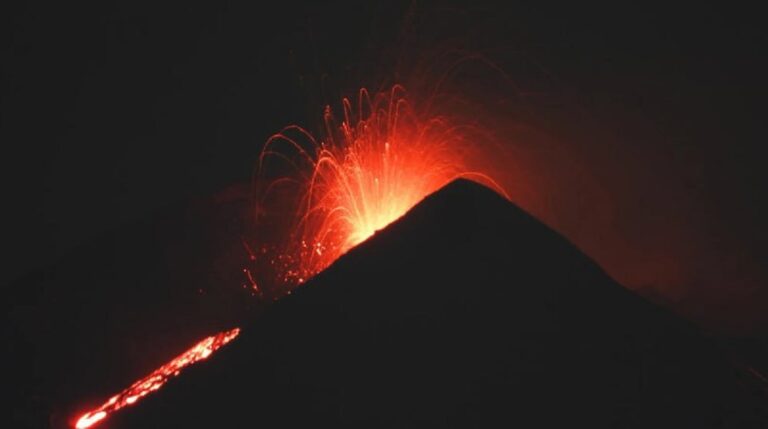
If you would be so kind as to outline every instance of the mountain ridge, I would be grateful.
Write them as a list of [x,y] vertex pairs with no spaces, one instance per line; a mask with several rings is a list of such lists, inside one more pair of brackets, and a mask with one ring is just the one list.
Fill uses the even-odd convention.
[[138,405],[114,416],[109,427],[162,427],[167,425],[249,427],[253,425],[288,428],[312,425],[350,427],[460,427],[504,424],[543,428],[575,424],[597,427],[743,427],[766,417],[758,402],[739,386],[725,357],[693,326],[620,286],[564,238],[489,189],[460,180],[431,195],[398,220],[353,249],[243,329],[242,337]]

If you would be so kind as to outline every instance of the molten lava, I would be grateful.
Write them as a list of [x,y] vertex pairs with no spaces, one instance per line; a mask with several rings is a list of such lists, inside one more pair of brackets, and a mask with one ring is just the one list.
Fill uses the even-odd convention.
[[478,145],[476,128],[458,123],[449,117],[420,111],[407,99],[403,87],[396,85],[389,91],[371,96],[367,90],[360,89],[356,107],[347,99],[343,100],[343,119],[338,126],[329,106],[324,113],[325,135],[320,142],[300,126],[289,126],[268,140],[260,157],[258,169],[261,174],[278,164],[287,165],[287,173],[280,172],[277,179],[259,181],[267,184],[258,195],[256,212],[262,214],[271,212],[268,201],[272,193],[282,187],[288,187],[287,194],[299,196],[293,203],[296,218],[290,228],[292,236],[271,263],[277,266],[278,283],[289,287],[303,282],[329,265],[345,252],[403,215],[423,198],[459,177],[475,179],[507,195],[487,174],[470,169],[470,154]]
[[[273,224],[260,218],[271,216],[282,221],[286,211],[277,209],[275,194],[288,195],[291,220],[287,226],[289,233],[276,238],[279,243],[268,250],[263,237],[258,237],[261,252],[255,252],[243,241],[251,261],[263,263],[256,272],[271,270],[274,297],[279,297],[327,267],[344,253],[403,215],[425,197],[458,177],[477,180],[506,196],[505,192],[489,175],[476,171],[488,169],[471,163],[480,135],[475,127],[461,124],[446,116],[420,111],[407,99],[403,88],[396,85],[389,91],[371,96],[366,89],[360,90],[355,111],[348,99],[343,99],[343,119],[338,126],[329,107],[324,114],[325,131],[323,140],[317,140],[302,127],[288,126],[267,141],[259,158],[256,207],[257,221],[265,225],[265,231],[274,230]],[[164,383],[187,366],[204,359],[240,334],[237,328],[205,339],[181,355],[110,399],[100,407],[82,415],[75,424],[76,429],[85,429],[106,418],[109,414],[134,403],[148,394],[161,388]],[[260,296],[263,291],[249,269],[244,269],[252,290]]]
[[76,429],[83,429],[91,427],[104,419],[110,414],[126,406],[131,405],[150,393],[159,389],[171,378],[178,375],[184,368],[207,358],[214,352],[238,336],[240,329],[236,328],[204,339],[171,361],[112,397],[100,407],[85,413],[75,423]]

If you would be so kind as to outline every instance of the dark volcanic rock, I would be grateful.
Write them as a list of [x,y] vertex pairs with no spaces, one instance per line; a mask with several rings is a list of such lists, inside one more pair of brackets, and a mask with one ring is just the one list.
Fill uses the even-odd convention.
[[488,189],[468,181],[457,181],[425,200],[398,221],[353,250],[243,330],[242,337],[141,403],[114,415],[103,427],[266,428],[346,427],[353,428],[438,427],[599,428],[766,427],[758,393],[745,390],[736,382],[733,369],[715,346],[685,322],[617,285],[593,262],[556,233]]
[[10,391],[9,413],[4,414],[0,427],[64,427],[74,412],[86,405],[97,405],[110,395],[148,373],[204,336],[232,327],[253,310],[255,302],[242,286],[245,279],[240,271],[246,263],[246,254],[240,243],[242,215],[248,200],[244,197],[220,195],[215,199],[207,198],[175,204],[135,222],[121,225],[76,249],[55,264],[33,272],[14,284],[4,287],[2,305],[4,338],[3,349],[8,372],[3,379]]

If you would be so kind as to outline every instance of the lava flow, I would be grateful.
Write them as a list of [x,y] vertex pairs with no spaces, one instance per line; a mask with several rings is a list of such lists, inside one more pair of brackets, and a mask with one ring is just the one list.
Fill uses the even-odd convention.
[[421,111],[409,101],[403,86],[395,85],[391,90],[372,95],[365,89],[360,89],[356,106],[348,99],[343,99],[343,119],[338,126],[329,106],[324,113],[325,134],[323,140],[316,140],[306,129],[290,125],[268,140],[259,159],[258,171],[265,176],[264,172],[282,164],[284,169],[268,180],[261,176],[256,184],[262,191],[258,193],[256,213],[263,216],[275,212],[269,208],[271,196],[284,186],[283,192],[296,198],[293,203],[294,222],[288,228],[292,236],[269,263],[277,266],[277,286],[289,288],[302,283],[328,266],[344,253],[403,215],[423,198],[459,177],[474,179],[506,195],[505,191],[488,175],[469,168],[485,167],[471,163],[484,133],[477,127],[461,123],[447,116]]
[[194,346],[142,379],[136,382],[121,392],[113,396],[101,406],[82,415],[75,423],[75,428],[80,429],[88,428],[103,420],[110,414],[126,406],[131,405],[150,393],[159,389],[171,378],[178,375],[184,368],[207,358],[214,352],[238,336],[240,329],[236,328],[206,338],[194,345]]

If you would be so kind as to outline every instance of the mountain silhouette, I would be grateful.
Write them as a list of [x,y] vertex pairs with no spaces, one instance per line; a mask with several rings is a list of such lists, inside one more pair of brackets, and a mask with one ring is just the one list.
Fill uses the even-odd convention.
[[111,428],[185,427],[270,428],[339,427],[359,428],[450,427],[600,428],[763,427],[767,421],[763,393],[748,388],[718,346],[692,325],[617,284],[589,258],[567,240],[491,190],[473,182],[459,179],[422,201],[407,214],[355,248],[243,328],[241,337],[137,405],[120,411],[102,425]]

